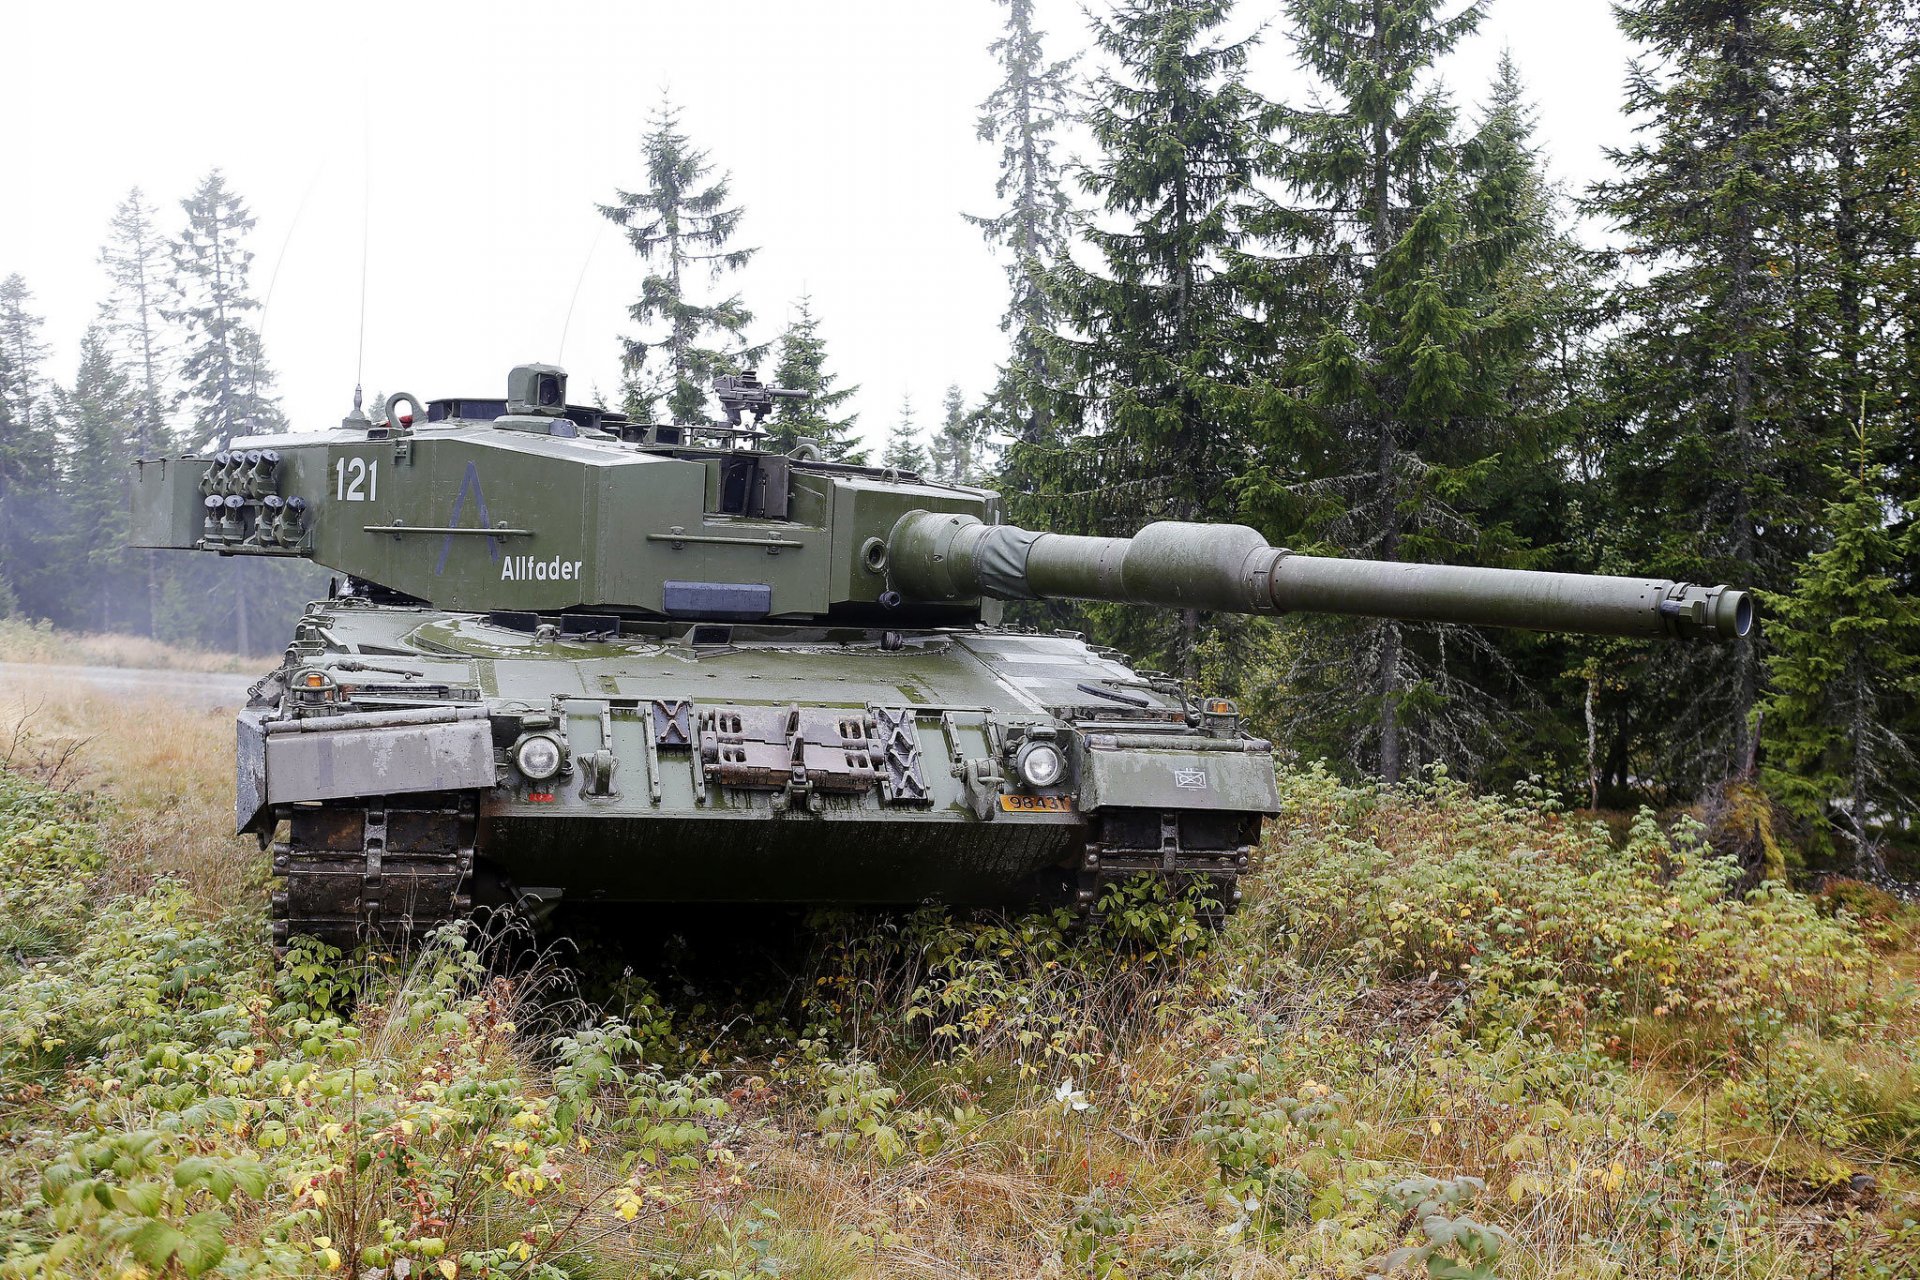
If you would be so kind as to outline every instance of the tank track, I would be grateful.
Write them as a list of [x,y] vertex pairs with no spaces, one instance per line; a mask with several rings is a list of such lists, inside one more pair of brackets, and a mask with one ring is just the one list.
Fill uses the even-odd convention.
[[1261,815],[1224,812],[1125,810],[1107,810],[1093,816],[1074,891],[1076,908],[1086,914],[1099,914],[1107,889],[1144,872],[1159,876],[1176,892],[1201,879],[1208,880],[1221,909],[1208,915],[1217,922],[1235,909],[1242,895],[1236,884],[1259,841]]
[[404,946],[470,913],[478,803],[473,796],[441,793],[295,807],[282,812],[287,838],[274,842],[272,872],[284,882],[271,895],[272,942],[283,953],[292,938],[306,935],[346,951],[363,944]]

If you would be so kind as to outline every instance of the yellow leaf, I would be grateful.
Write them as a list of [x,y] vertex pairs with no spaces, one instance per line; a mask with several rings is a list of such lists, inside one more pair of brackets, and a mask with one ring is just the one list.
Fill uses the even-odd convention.
[[446,1280],[455,1280],[458,1274],[458,1265],[455,1260],[442,1258],[437,1264],[437,1269]]
[[338,1271],[341,1265],[341,1257],[338,1251],[332,1248],[322,1249],[322,1258],[328,1271]]
[[1443,1131],[1443,1127],[1441,1122],[1437,1117],[1430,1120],[1429,1126],[1431,1134],[1438,1137]]

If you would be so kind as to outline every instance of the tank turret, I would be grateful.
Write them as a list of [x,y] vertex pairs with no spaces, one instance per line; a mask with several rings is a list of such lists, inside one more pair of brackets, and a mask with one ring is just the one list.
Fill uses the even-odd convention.
[[1325,612],[1643,637],[1739,637],[1753,621],[1745,593],[1672,581],[1331,559],[1288,552],[1243,526],[1156,523],[1130,538],[1080,537],[1005,526],[993,492],[824,459],[811,441],[786,454],[763,448],[765,415],[796,395],[743,373],[717,382],[722,421],[655,425],[567,402],[564,370],[534,363],[514,369],[503,396],[420,401],[403,392],[326,430],[235,440],[215,456],[142,460],[134,488],[133,545],[315,561],[343,576],[296,622],[283,659],[238,717],[236,823],[273,846],[275,939],[308,933],[341,945],[415,935],[491,899],[543,911],[562,901],[1007,904],[1058,901],[1097,911],[1109,886],[1140,874],[1206,890],[1224,910],[1278,800],[1271,743],[1244,729],[1236,709],[1069,634],[999,626],[1003,600],[1082,599],[1237,613]]

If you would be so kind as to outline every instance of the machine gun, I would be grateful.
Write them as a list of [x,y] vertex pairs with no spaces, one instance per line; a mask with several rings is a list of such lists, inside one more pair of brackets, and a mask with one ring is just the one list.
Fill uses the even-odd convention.
[[810,398],[810,392],[766,385],[758,379],[756,371],[748,370],[739,374],[722,374],[713,378],[712,389],[732,427],[743,427],[743,416],[751,414],[755,429],[780,400],[804,401]]

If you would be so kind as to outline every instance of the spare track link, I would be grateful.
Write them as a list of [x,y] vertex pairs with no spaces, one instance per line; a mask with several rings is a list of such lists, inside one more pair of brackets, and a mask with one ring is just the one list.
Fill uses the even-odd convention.
[[1074,905],[1082,913],[1099,914],[1107,889],[1143,873],[1161,877],[1175,894],[1201,878],[1211,882],[1211,896],[1220,903],[1220,909],[1207,915],[1216,924],[1237,906],[1241,896],[1237,883],[1259,841],[1262,815],[1254,813],[1109,809],[1091,815],[1088,839],[1077,874]]
[[292,937],[306,935],[346,951],[362,944],[404,945],[469,913],[478,805],[474,796],[441,794],[291,808],[281,814],[287,821],[287,838],[273,845],[273,874],[284,881],[271,897],[273,945],[283,953]]

